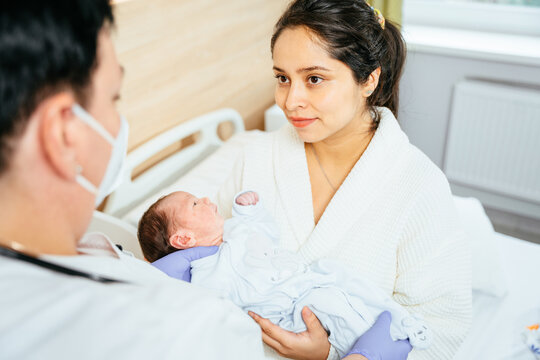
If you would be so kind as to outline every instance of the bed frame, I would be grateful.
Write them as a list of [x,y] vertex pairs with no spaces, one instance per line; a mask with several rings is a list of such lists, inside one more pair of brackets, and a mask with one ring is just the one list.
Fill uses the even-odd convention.
[[108,214],[98,211],[94,211],[92,220],[86,232],[98,232],[104,234],[114,243],[122,246],[122,249],[131,253],[138,259],[144,259],[137,237],[137,229],[132,225],[122,220]]
[[[155,137],[138,147],[127,156],[127,167],[124,174],[125,179],[120,186],[107,200],[103,212],[119,217],[125,214],[135,205],[139,203],[149,195],[185,174],[199,162],[220,147],[223,143],[218,134],[218,125],[229,122],[234,126],[233,134],[245,130],[243,120],[240,114],[232,109],[226,108],[205,114],[182,123]],[[171,146],[194,134],[195,142],[187,147],[183,148],[152,166],[134,179],[134,171],[140,166],[157,154]]]

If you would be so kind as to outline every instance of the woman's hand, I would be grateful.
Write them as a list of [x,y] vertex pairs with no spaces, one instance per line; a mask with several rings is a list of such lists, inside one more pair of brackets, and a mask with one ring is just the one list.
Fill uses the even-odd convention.
[[269,320],[261,317],[253,312],[248,313],[258,324],[262,330],[262,336],[264,343],[273,348],[281,356],[293,359],[302,360],[315,360],[319,359],[324,360],[327,358],[330,348],[330,344],[328,340],[328,335],[318,319],[307,306],[302,309],[302,317],[306,325],[307,330],[301,333],[294,333],[283,329]]

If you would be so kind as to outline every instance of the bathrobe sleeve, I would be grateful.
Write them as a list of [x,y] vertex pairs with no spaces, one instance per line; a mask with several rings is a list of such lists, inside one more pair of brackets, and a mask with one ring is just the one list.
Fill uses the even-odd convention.
[[431,176],[426,177],[423,189],[409,206],[397,255],[397,274],[393,298],[412,313],[418,313],[423,316],[434,334],[434,341],[428,350],[413,350],[409,356],[410,360],[437,359],[451,359],[464,339],[470,325],[472,304],[471,283],[470,252],[464,236],[459,226],[457,214],[446,178],[440,173],[435,173]]

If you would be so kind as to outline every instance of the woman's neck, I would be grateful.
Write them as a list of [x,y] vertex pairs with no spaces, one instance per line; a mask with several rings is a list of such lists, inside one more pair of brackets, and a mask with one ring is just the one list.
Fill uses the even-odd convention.
[[332,164],[338,167],[342,167],[343,165],[357,162],[369,145],[375,133],[372,128],[371,122],[364,121],[359,124],[357,124],[351,129],[345,128],[325,139],[312,144],[322,163],[326,163],[329,167]]
[[323,140],[312,144],[305,144],[306,156],[311,185],[313,208],[313,214],[316,225],[337,190],[345,180],[370,143],[375,133],[372,129],[372,123],[371,118],[364,118],[351,123],[345,128]]
[[352,134],[350,136],[344,137],[336,141],[333,139],[327,139],[313,144],[318,154],[322,161],[329,160],[337,164],[353,162],[356,163],[367,148],[374,134],[373,132]]

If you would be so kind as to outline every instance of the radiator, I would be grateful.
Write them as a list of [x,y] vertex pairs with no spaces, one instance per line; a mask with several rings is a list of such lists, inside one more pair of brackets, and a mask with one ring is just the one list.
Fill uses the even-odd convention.
[[489,206],[540,219],[540,90],[536,89],[474,80],[466,80],[457,84],[454,89],[450,122],[443,167],[450,182],[462,195],[476,196]]

